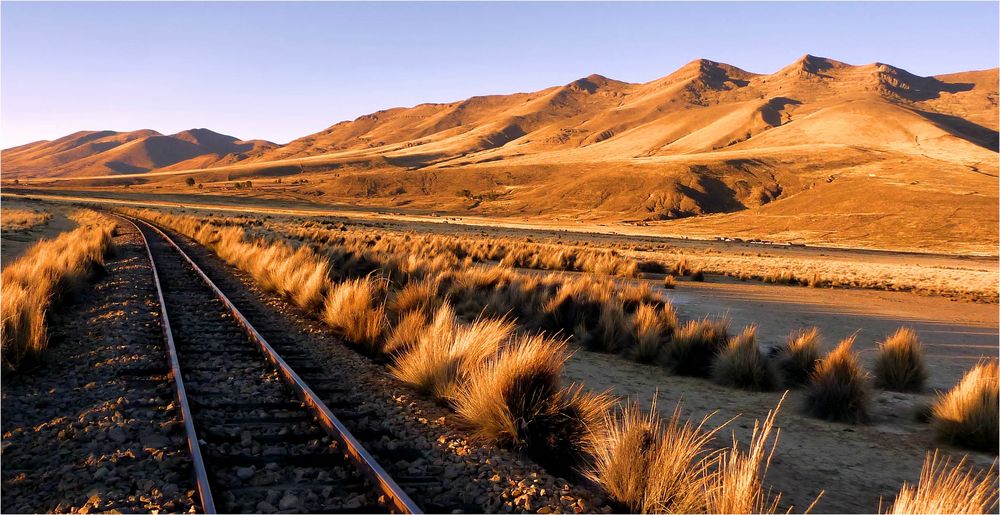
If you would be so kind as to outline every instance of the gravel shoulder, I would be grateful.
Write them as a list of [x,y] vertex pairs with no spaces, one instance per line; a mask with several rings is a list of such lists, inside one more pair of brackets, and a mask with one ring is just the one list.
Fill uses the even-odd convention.
[[2,512],[106,512],[193,511],[196,497],[182,425],[174,408],[174,391],[167,367],[150,267],[137,232],[120,224],[115,236],[116,254],[106,262],[107,273],[50,320],[50,345],[43,365],[18,375],[4,375],[2,394]]

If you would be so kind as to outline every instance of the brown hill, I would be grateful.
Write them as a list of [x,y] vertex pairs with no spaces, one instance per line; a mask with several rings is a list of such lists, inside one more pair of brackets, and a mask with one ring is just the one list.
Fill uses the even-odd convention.
[[102,131],[81,131],[53,141],[41,141],[4,150],[1,156],[4,177],[81,177],[140,173],[158,170],[203,168],[221,163],[230,164],[275,147],[273,143],[259,140],[243,141],[205,129],[192,129],[168,136],[149,130],[126,132]]
[[[464,101],[384,110],[340,123],[282,146],[259,146],[234,160],[184,157],[167,165],[154,162],[134,165],[147,170],[195,169],[207,192],[225,192],[228,179],[295,174],[295,180],[255,187],[252,192],[390,208],[549,221],[642,222],[663,233],[746,236],[891,247],[993,249],[997,247],[998,69],[922,77],[886,64],[853,65],[808,55],[771,75],[757,74],[708,60],[697,60],[660,79],[634,85],[595,75],[533,93],[473,97]],[[32,159],[63,159],[63,153],[35,148]],[[27,152],[21,147],[4,151],[4,175],[8,177],[9,157]],[[56,174],[68,175],[69,161],[51,163]],[[160,176],[152,180],[179,183],[180,176]],[[111,136],[145,141],[156,136]],[[110,145],[100,138],[86,145]]]

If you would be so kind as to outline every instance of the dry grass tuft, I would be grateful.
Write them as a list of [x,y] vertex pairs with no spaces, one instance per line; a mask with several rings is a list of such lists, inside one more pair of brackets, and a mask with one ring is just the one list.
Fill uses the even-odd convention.
[[457,414],[473,428],[473,434],[484,441],[518,447],[525,446],[532,436],[530,432],[534,416],[545,411],[545,407],[559,391],[559,377],[563,364],[569,356],[564,342],[554,341],[538,335],[521,337],[512,342],[471,371],[468,382],[458,390],[454,403]]
[[711,372],[712,364],[728,339],[728,318],[723,317],[712,320],[708,318],[690,321],[677,329],[666,347],[666,359],[668,368],[675,374],[689,376],[707,377]]
[[438,311],[433,320],[420,337],[415,347],[397,357],[391,369],[393,375],[424,393],[446,401],[453,399],[458,383],[468,377],[469,373],[497,351],[510,338],[515,324],[505,320],[477,320],[471,324],[461,324],[448,304],[444,304]]
[[486,442],[523,449],[545,466],[568,471],[573,465],[578,465],[591,449],[590,433],[601,421],[610,404],[610,398],[605,394],[584,393],[579,387],[560,388],[560,375],[563,364],[568,357],[565,343],[538,335],[519,337],[471,371],[465,383],[459,386],[454,401],[455,410],[463,421],[471,427],[475,437]]
[[23,231],[31,228],[35,226],[47,223],[53,216],[49,213],[44,211],[6,208],[0,209],[0,230],[5,231]]
[[666,275],[663,280],[662,287],[666,289],[674,289],[676,286],[676,282],[674,276],[670,275]]
[[333,286],[328,294],[323,311],[323,320],[348,341],[360,346],[363,351],[371,355],[380,355],[383,351],[382,337],[387,325],[384,306],[378,299],[384,287],[383,281],[370,277],[348,280]]
[[929,452],[922,468],[920,479],[916,486],[904,483],[891,507],[884,513],[897,515],[918,514],[984,514],[997,512],[997,480],[996,461],[988,468],[976,473],[970,467],[966,467],[966,457],[962,458],[954,467],[950,467],[950,459],[940,460],[936,450],[932,456]]
[[752,325],[744,328],[740,334],[730,339],[727,345],[720,353],[713,365],[713,379],[717,384],[757,391],[769,391],[774,389],[778,382],[775,372],[766,358],[761,352],[756,341],[757,326]]
[[399,317],[414,311],[421,313],[428,319],[432,317],[442,301],[438,294],[438,282],[431,278],[427,278],[417,281],[411,281],[394,293],[388,304],[389,312]]
[[421,336],[429,323],[422,312],[416,311],[410,311],[401,317],[393,327],[385,343],[384,349],[384,353],[391,355],[401,354],[409,351],[417,345]]
[[868,405],[870,397],[870,388],[868,384],[867,375],[860,363],[858,354],[853,350],[854,336],[841,340],[836,348],[818,363],[807,387],[805,411],[816,417],[827,420],[852,423],[864,422],[868,420]]
[[[653,361],[659,356],[666,338],[672,329],[669,325],[669,316],[666,316],[652,304],[642,303],[638,308],[632,318],[632,336],[635,342],[634,360],[645,363]],[[663,309],[669,309],[672,315],[672,308],[667,305]]]
[[781,373],[787,386],[792,387],[800,386],[808,382],[820,358],[819,341],[819,330],[815,326],[807,330],[801,330],[791,334],[784,347],[779,349],[776,358],[777,366]]
[[998,392],[998,365],[996,360],[978,364],[967,372],[954,388],[938,398],[932,409],[931,423],[937,437],[948,442],[983,451],[997,452],[1000,433],[998,428],[1000,396]]
[[614,414],[608,415],[601,442],[594,450],[594,464],[586,473],[587,477],[602,487],[611,498],[632,512],[647,513],[673,512],[678,513],[698,513],[704,511],[706,474],[711,455],[705,448],[719,429],[706,430],[707,417],[697,426],[688,421],[681,422],[680,405],[675,408],[672,418],[662,421],[654,402],[648,414],[644,414],[637,405],[630,403]]
[[112,246],[112,233],[116,224],[96,213],[85,212],[74,215],[81,227],[62,234],[53,240],[43,240],[31,247],[25,254],[5,268],[0,276],[0,311],[2,318],[0,325],[0,358],[6,370],[15,370],[37,359],[47,345],[46,318],[49,311],[82,287],[86,281],[103,267],[105,256]]
[[928,374],[924,361],[922,347],[916,333],[911,329],[903,327],[899,329],[884,342],[879,345],[879,349],[874,368],[876,386],[889,390],[907,392],[913,392],[922,390]]
[[777,443],[779,431],[775,433],[773,441],[768,445],[776,416],[784,399],[784,394],[775,409],[769,411],[763,423],[755,420],[754,427],[749,446],[745,452],[740,450],[734,434],[731,448],[726,452],[718,456],[706,482],[706,513],[775,513],[780,499],[780,495],[771,495],[763,490],[763,478],[766,474]]

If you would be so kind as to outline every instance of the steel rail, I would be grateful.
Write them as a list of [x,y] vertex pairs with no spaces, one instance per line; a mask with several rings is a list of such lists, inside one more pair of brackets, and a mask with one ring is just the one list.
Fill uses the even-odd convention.
[[201,449],[189,403],[187,397],[168,315],[164,296],[152,251],[144,234],[133,220],[119,216],[135,228],[142,240],[149,259],[160,307],[161,327],[168,350],[170,369],[170,373],[174,381],[177,398],[184,425],[193,468],[203,512],[209,514],[215,514],[216,510]]
[[295,371],[251,324],[231,301],[174,240],[156,225],[141,219],[134,219],[150,228],[158,234],[181,255],[231,313],[249,338],[257,344],[268,359],[275,365],[290,387],[305,404],[328,434],[339,442],[360,472],[368,477],[386,497],[396,511],[401,513],[422,514],[421,510],[362,445]]

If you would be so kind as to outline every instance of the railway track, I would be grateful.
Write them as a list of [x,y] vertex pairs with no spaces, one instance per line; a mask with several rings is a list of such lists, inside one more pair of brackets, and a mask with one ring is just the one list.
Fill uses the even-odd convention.
[[[138,229],[146,243],[161,304],[161,314],[179,406],[183,417],[203,511],[208,512],[374,512],[421,513],[419,508],[350,433],[299,374],[315,373],[305,354],[283,347],[281,356],[170,237],[155,226],[141,220],[123,217]],[[324,392],[350,389],[348,384],[323,384]]]

